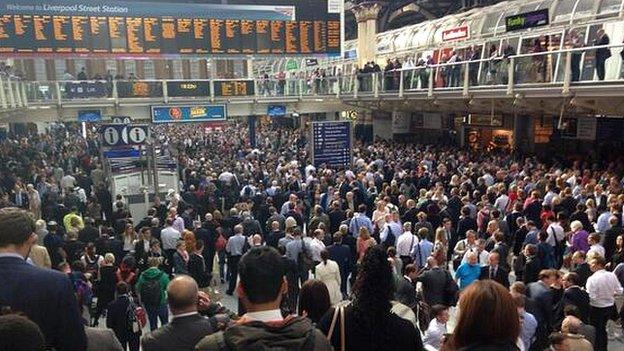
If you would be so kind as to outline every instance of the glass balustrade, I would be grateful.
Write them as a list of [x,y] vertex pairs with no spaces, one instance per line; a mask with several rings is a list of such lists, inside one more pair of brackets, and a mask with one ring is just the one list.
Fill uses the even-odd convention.
[[[32,103],[51,103],[98,99],[136,99],[195,98],[243,98],[259,99],[283,96],[294,97],[332,96],[344,97],[389,96],[429,91],[466,91],[482,89],[505,89],[512,86],[558,86],[595,83],[599,81],[624,81],[624,64],[621,52],[624,44],[605,47],[595,47],[534,53],[505,57],[495,56],[487,59],[437,64],[397,70],[323,77],[319,76],[303,77],[303,73],[295,73],[293,78],[283,79],[273,78],[226,80],[163,80],[101,81],[58,81],[54,82],[20,81],[3,77],[0,86],[0,107],[7,108]],[[605,59],[595,59],[604,56],[606,49],[612,54]]]

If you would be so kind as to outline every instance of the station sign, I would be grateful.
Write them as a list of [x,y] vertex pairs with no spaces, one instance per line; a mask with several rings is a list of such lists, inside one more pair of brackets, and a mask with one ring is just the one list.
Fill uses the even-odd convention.
[[524,13],[505,17],[506,31],[510,31],[523,30],[536,27],[545,26],[549,24],[549,12],[548,8]]
[[470,36],[470,30],[468,25],[445,30],[442,33],[442,41],[450,41],[468,39]]
[[177,123],[202,122],[225,121],[227,118],[227,109],[225,105],[170,105],[166,106],[152,106],[151,111],[152,123]]
[[109,97],[112,90],[112,84],[105,82],[98,81],[92,82],[82,81],[84,82],[67,82],[62,84],[62,87],[64,87],[66,97],[70,99],[104,98]]
[[335,168],[342,167],[349,167],[351,164],[352,146],[353,147],[351,122],[346,122],[342,121],[336,122],[315,122],[312,124],[313,160],[314,166],[317,167],[324,165]]
[[112,124],[106,124],[101,126],[100,133],[103,145],[107,147],[130,146],[144,144],[149,137],[150,134],[148,125],[134,125]]

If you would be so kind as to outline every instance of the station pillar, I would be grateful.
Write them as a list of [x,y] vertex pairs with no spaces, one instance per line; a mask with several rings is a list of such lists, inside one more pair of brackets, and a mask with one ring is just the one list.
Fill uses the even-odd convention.
[[358,63],[361,68],[366,63],[374,60],[376,55],[376,45],[377,23],[378,15],[382,8],[381,4],[374,2],[366,2],[355,7],[351,10],[354,14],[357,22],[358,30],[357,48],[358,52]]

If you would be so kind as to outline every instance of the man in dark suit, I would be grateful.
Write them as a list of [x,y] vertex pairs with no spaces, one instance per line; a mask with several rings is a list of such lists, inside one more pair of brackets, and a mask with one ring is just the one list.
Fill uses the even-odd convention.
[[347,297],[347,282],[349,274],[350,274],[353,261],[349,247],[343,243],[342,234],[336,232],[333,236],[333,244],[326,248],[330,255],[331,260],[335,261],[338,265],[340,270],[341,280],[341,290],[343,297]]
[[475,219],[470,216],[471,211],[469,207],[463,207],[461,210],[461,214],[462,214],[458,223],[457,230],[456,234],[459,240],[466,238],[466,232],[469,230],[478,230],[477,224]]
[[566,306],[571,305],[575,306],[579,312],[579,318],[584,323],[588,323],[590,304],[589,294],[584,290],[579,287],[580,279],[577,273],[569,272],[563,276],[562,281],[564,289],[564,294],[563,292],[561,311],[563,312]]
[[509,272],[503,267],[499,265],[500,261],[500,255],[496,252],[491,252],[488,257],[489,265],[481,267],[481,273],[479,279],[482,280],[487,279],[491,279],[499,283],[505,287],[505,288],[509,288]]
[[195,251],[191,253],[189,258],[188,267],[189,275],[194,278],[200,288],[205,288],[210,285],[211,277],[211,272],[207,271],[205,261],[202,253],[204,249],[204,243],[201,239],[196,241]]
[[142,227],[140,233],[141,233],[140,237],[141,239],[136,242],[135,247],[135,254],[134,254],[137,264],[141,271],[142,271],[148,268],[147,261],[148,256],[150,248],[152,238],[151,237],[151,231],[149,227]]
[[172,280],[167,289],[168,304],[173,316],[172,321],[168,324],[143,337],[141,341],[143,351],[162,350],[193,350],[195,345],[205,336],[212,334],[214,332],[213,323],[207,318],[201,315],[198,311],[198,307],[208,307],[209,302],[204,294],[199,294],[198,287],[196,283],[191,277],[182,275]]
[[553,307],[554,309],[553,293],[550,288],[551,285],[556,282],[557,274],[555,270],[542,270],[539,274],[537,282],[531,283],[527,285],[528,296],[533,300],[535,308],[532,312],[538,323],[538,326],[536,332],[536,340],[532,349],[539,350],[545,349],[548,345],[548,338],[553,326]]
[[572,263],[573,265],[570,271],[576,273],[579,278],[579,286],[584,287],[588,279],[592,274],[591,270],[588,263],[586,261],[586,254],[581,251],[576,251],[572,256]]
[[[605,63],[608,58],[611,57],[611,53],[610,48],[597,48],[596,51],[596,72],[599,80],[604,80],[605,76]],[[609,45],[610,41],[609,37],[602,28],[597,31],[597,38],[594,42],[594,46],[600,46]]]
[[399,278],[396,284],[396,288],[395,299],[399,302],[413,309],[417,306],[416,287],[415,283],[418,276],[418,270],[414,264],[408,264],[404,270],[404,276],[401,278]]
[[334,201],[331,205],[331,209],[328,214],[330,222],[330,233],[333,234],[339,230],[340,225],[346,218],[345,212],[341,208],[338,201]]
[[117,298],[107,306],[107,311],[106,326],[113,330],[123,349],[126,350],[126,346],[129,351],[139,351],[139,342],[141,334],[141,328],[137,322],[133,323],[130,320],[128,316],[128,311],[132,304],[134,303],[129,295],[130,289],[129,285],[123,281],[122,281],[117,284],[116,288]]
[[28,212],[15,208],[5,208],[0,211],[0,283],[0,304],[9,307],[13,311],[22,313],[39,326],[45,337],[46,346],[60,350],[86,350],[87,341],[77,302],[71,282],[67,276],[59,272],[41,269],[27,263],[26,260],[33,245],[37,243],[37,237],[35,233],[35,223]]

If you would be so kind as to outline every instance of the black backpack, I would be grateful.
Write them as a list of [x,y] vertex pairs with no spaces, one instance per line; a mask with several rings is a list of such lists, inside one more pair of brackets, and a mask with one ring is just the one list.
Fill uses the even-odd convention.
[[147,279],[141,286],[140,292],[141,298],[142,303],[147,306],[159,306],[161,303],[161,290],[160,279],[163,273],[162,271],[156,278],[152,279]]
[[390,247],[395,245],[395,235],[393,234],[391,225],[388,222],[387,226],[388,230],[387,236],[383,243],[383,245],[386,249]]

